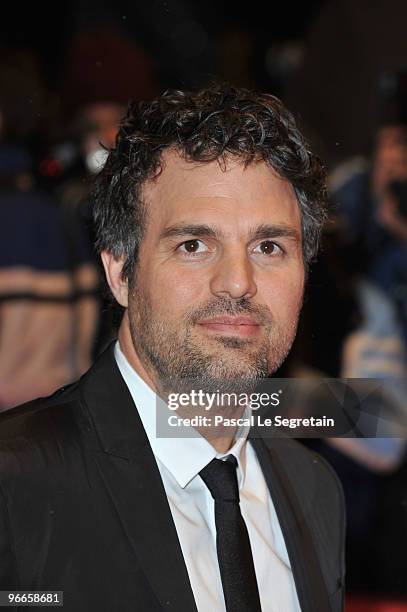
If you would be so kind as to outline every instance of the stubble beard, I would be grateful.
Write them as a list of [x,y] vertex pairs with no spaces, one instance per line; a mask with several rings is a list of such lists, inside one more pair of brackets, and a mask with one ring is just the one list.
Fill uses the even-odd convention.
[[[272,375],[280,366],[286,357],[294,340],[297,326],[300,304],[289,326],[283,329],[273,320],[267,307],[253,304],[245,298],[234,300],[223,298],[215,298],[206,304],[185,313],[181,324],[176,327],[167,320],[154,317],[152,305],[148,295],[136,283],[130,288],[128,313],[131,336],[135,350],[146,366],[158,388],[166,393],[190,389],[198,384],[208,392],[214,392],[220,389],[225,392],[247,392],[255,387],[262,380]],[[196,330],[196,323],[201,320],[216,316],[249,314],[264,328],[261,341],[219,335],[208,339],[205,343]]]

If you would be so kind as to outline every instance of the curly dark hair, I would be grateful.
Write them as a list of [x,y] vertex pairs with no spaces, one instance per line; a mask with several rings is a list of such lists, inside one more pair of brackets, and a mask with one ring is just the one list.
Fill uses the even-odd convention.
[[146,217],[141,195],[142,184],[148,179],[158,175],[162,168],[162,152],[171,148],[178,150],[185,159],[198,162],[218,161],[224,166],[229,156],[240,158],[247,165],[254,161],[263,160],[270,164],[279,175],[291,183],[298,199],[302,219],[303,253],[306,267],[316,254],[321,230],[326,216],[326,203],[325,172],[318,158],[310,151],[291,114],[276,97],[224,84],[219,84],[194,92],[170,90],[150,102],[130,103],[117,135],[116,148],[111,150],[104,168],[96,178],[93,194],[93,217],[97,251],[107,250],[116,257],[124,256],[123,278],[131,279],[137,259]]

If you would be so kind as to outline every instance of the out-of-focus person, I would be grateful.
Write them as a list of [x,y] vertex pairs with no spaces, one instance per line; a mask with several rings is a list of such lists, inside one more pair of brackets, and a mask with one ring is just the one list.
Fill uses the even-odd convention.
[[[79,359],[85,354],[97,355],[102,347],[111,339],[113,328],[109,310],[103,307],[103,303],[100,298],[102,282],[93,248],[93,238],[89,220],[89,194],[95,175],[102,169],[109,150],[113,148],[120,120],[125,108],[119,103],[108,100],[87,103],[79,108],[74,118],[70,132],[72,148],[74,152],[74,160],[54,193],[60,204],[68,239],[70,255],[76,289],[81,297],[76,304],[76,318],[81,332],[77,335],[76,347]],[[62,157],[67,144],[63,145],[55,152]],[[90,366],[84,362],[83,368]]]
[[9,51],[0,60],[0,411],[30,399],[48,394],[62,385],[70,382],[90,365],[90,346],[77,312],[77,308],[87,308],[88,297],[85,292],[89,275],[86,265],[71,267],[66,230],[57,202],[35,184],[35,163],[31,143],[39,127],[38,119],[44,104],[45,96],[39,69],[34,58],[22,51]]
[[[319,378],[361,379],[361,385],[372,379],[371,389],[380,388],[380,398],[374,394],[365,396],[361,407],[368,419],[378,400],[384,413],[389,416],[387,437],[355,438],[345,437],[303,441],[322,454],[335,467],[344,488],[347,510],[347,593],[391,595],[398,597],[406,595],[405,574],[406,555],[404,542],[407,535],[403,502],[406,492],[403,476],[407,467],[405,440],[396,437],[390,426],[395,423],[406,424],[407,366],[406,352],[402,337],[400,317],[393,301],[366,275],[367,265],[365,257],[356,245],[349,245],[346,230],[340,219],[333,218],[323,239],[322,254],[310,273],[302,323],[294,350],[291,366],[283,375]],[[353,380],[350,385],[358,385],[358,380]]]
[[407,124],[393,120],[386,123],[377,130],[372,162],[366,170],[358,171],[333,188],[333,196],[343,223],[343,231],[349,245],[358,245],[360,256],[364,258],[365,275],[388,296],[398,310],[402,326],[402,332],[407,348],[407,236],[406,191],[403,186],[407,180]]
[[[88,196],[95,177],[103,167],[109,151],[114,148],[119,123],[129,99],[149,99],[158,90],[154,64],[149,54],[119,28],[109,22],[85,27],[74,36],[68,45],[61,94],[68,129],[62,135],[65,140],[55,153],[57,159],[64,159],[65,171],[54,194],[60,203],[70,246],[70,254],[75,270],[80,266],[81,274],[74,273],[78,292],[85,298],[76,303],[77,319],[80,329],[76,345],[81,356],[91,344],[91,354],[95,357],[103,350],[115,334],[115,324],[111,309],[106,307],[106,302],[111,298],[98,298],[104,293],[99,290],[104,286],[93,250],[93,237],[91,228]],[[84,344],[83,349],[78,342]]]

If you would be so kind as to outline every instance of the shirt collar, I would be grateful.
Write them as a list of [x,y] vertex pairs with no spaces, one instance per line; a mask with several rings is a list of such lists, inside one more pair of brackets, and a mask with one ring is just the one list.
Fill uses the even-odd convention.
[[[157,437],[156,428],[156,410],[167,410],[165,404],[157,399],[155,392],[149,387],[128,362],[117,340],[114,350],[116,362],[136,406],[154,455],[166,468],[176,480],[181,487],[185,488],[213,458],[223,459],[232,454],[236,459],[238,464],[237,471],[239,487],[241,489],[244,483],[246,467],[245,452],[247,438],[250,427],[246,425],[240,427],[236,435],[234,445],[225,453],[218,453],[206,439],[194,429],[193,436],[186,435],[182,437]],[[245,417],[249,416],[250,412],[246,411]]]

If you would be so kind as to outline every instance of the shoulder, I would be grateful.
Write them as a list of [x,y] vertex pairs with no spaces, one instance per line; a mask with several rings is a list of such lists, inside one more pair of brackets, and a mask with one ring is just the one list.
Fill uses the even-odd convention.
[[[84,451],[101,451],[101,432],[110,432],[118,418],[116,412],[111,410],[112,405],[118,397],[125,396],[125,389],[120,396],[121,385],[125,387],[115,362],[112,343],[98,358],[91,368],[77,382],[61,388],[49,397],[41,398],[6,411],[0,414],[0,485],[27,481],[31,478],[54,486],[54,478],[70,478],[75,481],[82,472],[89,453]],[[99,419],[99,428],[95,423]]]
[[336,582],[332,583],[332,577],[338,577],[339,583],[343,584],[345,569],[345,544],[346,518],[344,494],[340,481],[334,470],[325,459],[296,440],[283,438],[264,439],[272,469],[273,477],[279,479],[279,486],[290,503],[292,510],[303,529],[307,526],[313,540],[325,577],[326,582],[330,587],[330,593],[335,589]]
[[84,431],[87,426],[77,383],[69,387],[61,389],[51,396],[27,403],[0,414],[0,550],[3,561],[0,568],[0,585],[17,585],[15,581],[26,580],[24,572],[41,557],[49,553],[49,535],[54,529],[69,530],[69,522],[76,511],[80,517],[78,505],[88,490]]
[[37,399],[6,411],[0,414],[0,482],[4,485],[16,478],[29,477],[45,468],[55,467],[63,463],[65,455],[72,449],[80,447],[81,433],[86,417],[81,405],[78,382],[62,388],[49,397]]
[[273,461],[278,463],[280,469],[294,489],[296,497],[301,499],[301,503],[309,504],[315,511],[319,506],[324,512],[329,511],[340,520],[344,523],[345,507],[344,496],[342,486],[336,473],[329,463],[319,454],[307,448],[297,440],[283,438],[279,439],[273,438],[264,441]]
[[15,407],[4,411],[0,413],[0,443],[4,440],[14,437],[20,433],[25,432],[29,426],[41,419],[54,417],[60,414],[60,408],[80,399],[79,396],[78,382],[62,387],[49,396],[37,398]]
[[285,468],[292,476],[297,478],[304,477],[308,479],[322,478],[323,483],[329,485],[341,495],[342,489],[339,479],[330,464],[318,453],[308,448],[296,439],[284,438],[273,438],[269,440],[264,440],[269,450],[273,455],[278,456],[283,463]]

